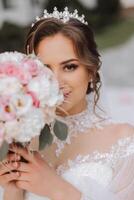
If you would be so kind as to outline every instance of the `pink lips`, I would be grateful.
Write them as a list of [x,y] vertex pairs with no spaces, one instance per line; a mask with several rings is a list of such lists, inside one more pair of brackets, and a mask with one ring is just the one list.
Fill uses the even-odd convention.
[[64,97],[67,98],[71,92],[66,92],[68,93],[64,93]]
[[69,96],[71,92],[69,88],[67,87],[69,86],[64,87],[66,86],[63,86],[59,88],[62,90],[64,97],[64,98],[68,98],[68,96]]

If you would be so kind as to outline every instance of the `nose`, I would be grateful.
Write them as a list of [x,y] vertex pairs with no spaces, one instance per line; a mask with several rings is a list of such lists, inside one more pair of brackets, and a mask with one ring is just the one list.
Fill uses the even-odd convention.
[[55,76],[59,83],[59,84],[63,82],[62,81],[63,77],[61,73],[58,69],[54,69],[52,70]]

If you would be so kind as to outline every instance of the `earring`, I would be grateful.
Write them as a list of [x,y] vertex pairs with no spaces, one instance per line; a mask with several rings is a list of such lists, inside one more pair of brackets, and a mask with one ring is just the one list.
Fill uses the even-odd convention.
[[94,87],[92,78],[89,83],[90,83],[90,88],[93,89]]

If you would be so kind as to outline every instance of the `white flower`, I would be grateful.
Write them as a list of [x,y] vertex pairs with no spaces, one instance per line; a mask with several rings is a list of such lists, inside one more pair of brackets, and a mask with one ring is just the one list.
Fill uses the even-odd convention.
[[44,115],[42,110],[40,109],[39,109],[34,108],[30,110],[27,115],[23,118],[21,118],[19,128],[18,133],[15,137],[16,140],[20,142],[27,142],[29,141],[34,137],[40,134],[40,132],[44,125],[45,124],[44,119]]
[[57,81],[53,79],[52,81],[51,79],[51,83],[50,87],[51,85],[50,92],[49,100],[47,104],[49,106],[51,106],[58,105],[62,103],[64,99],[63,93],[61,93],[60,89],[59,91],[59,86],[58,81]]
[[34,78],[30,81],[28,85],[28,89],[33,92],[34,92],[38,99],[41,100],[45,97],[46,101],[48,97],[49,97],[50,89],[50,83],[48,79],[44,76],[44,77],[43,79],[43,75],[41,78]]
[[17,52],[4,52],[6,53],[1,53],[0,56],[0,63],[9,62],[7,61],[13,62],[20,63],[20,62],[24,57],[25,55],[21,53]]
[[29,112],[32,106],[33,102],[31,96],[24,94],[16,94],[12,96],[10,100],[10,104],[8,104],[12,106],[10,107],[13,107],[15,112],[17,116],[20,116],[25,114]]
[[45,124],[49,124],[55,120],[56,116],[56,106],[63,102],[63,94],[60,93],[58,82],[54,76],[53,72],[49,69],[44,67],[43,63],[35,56],[28,56],[24,54],[17,52],[7,52],[0,54],[0,120],[3,124],[4,129],[2,128],[0,133],[1,139],[3,135],[7,142],[12,142],[13,140],[21,142],[28,142],[34,137],[40,134],[41,129],[43,128]]
[[6,77],[0,77],[0,94],[3,95],[10,95],[20,92],[22,88],[22,86],[18,80],[17,78],[13,77],[8,77],[4,76]]
[[19,128],[19,122],[16,120],[11,120],[13,121],[9,121],[5,123],[5,140],[10,143],[12,142],[13,138],[16,138],[14,137],[18,134]]
[[50,76],[42,75],[41,77],[35,78],[30,81],[28,85],[28,89],[33,92],[34,92],[37,97],[40,101],[42,107],[45,107],[45,105],[50,106],[55,106],[63,101],[63,96],[59,91],[59,86],[57,81],[51,73],[51,78]]

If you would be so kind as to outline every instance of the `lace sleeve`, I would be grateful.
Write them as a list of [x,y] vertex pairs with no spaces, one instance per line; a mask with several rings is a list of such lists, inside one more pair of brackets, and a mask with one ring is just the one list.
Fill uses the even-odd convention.
[[82,193],[81,200],[102,200],[100,199],[107,200],[133,200],[134,194],[134,140],[134,136],[132,135],[118,140],[118,142],[112,146],[110,151],[105,153],[101,153],[96,151],[91,154],[83,155],[79,154],[76,158],[72,160],[68,160],[68,164],[60,166],[57,170],[60,175],[72,184]]

